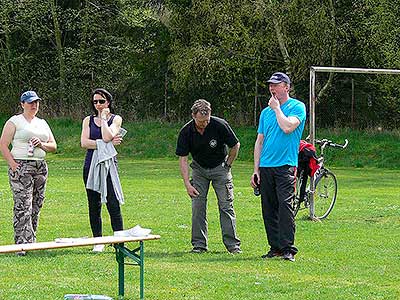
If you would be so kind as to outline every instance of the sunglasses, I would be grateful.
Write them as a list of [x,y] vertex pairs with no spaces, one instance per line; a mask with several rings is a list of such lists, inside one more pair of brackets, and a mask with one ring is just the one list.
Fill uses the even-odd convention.
[[101,99],[97,100],[93,100],[93,104],[95,104],[95,105],[99,103],[100,104],[105,104],[106,100],[104,99]]

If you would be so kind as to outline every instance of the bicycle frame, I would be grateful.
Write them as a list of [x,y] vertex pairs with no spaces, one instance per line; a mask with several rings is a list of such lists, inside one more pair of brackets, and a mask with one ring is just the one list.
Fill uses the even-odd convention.
[[343,145],[334,143],[332,141],[325,139],[321,140],[314,140],[314,143],[318,144],[320,147],[320,153],[319,157],[318,162],[320,165],[320,170],[317,171],[315,175],[310,178],[309,201],[310,219],[313,220],[318,220],[315,215],[315,207],[314,202],[316,183],[316,179],[318,178],[318,174],[319,174],[325,170],[325,171],[330,172],[329,170],[325,168],[324,164],[325,160],[324,155],[324,150],[327,146],[341,148],[343,149],[347,147],[348,143],[348,139],[345,139],[345,143]]

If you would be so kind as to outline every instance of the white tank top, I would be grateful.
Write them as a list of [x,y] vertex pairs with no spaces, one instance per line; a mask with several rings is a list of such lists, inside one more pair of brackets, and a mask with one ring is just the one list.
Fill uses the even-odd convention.
[[13,116],[8,120],[15,125],[16,129],[12,143],[11,153],[14,159],[29,160],[43,160],[46,154],[46,152],[38,147],[34,148],[33,156],[28,156],[28,144],[29,140],[33,137],[37,137],[43,142],[48,142],[51,132],[50,128],[45,120],[35,117],[33,118],[31,122],[28,122],[22,114],[17,115]]

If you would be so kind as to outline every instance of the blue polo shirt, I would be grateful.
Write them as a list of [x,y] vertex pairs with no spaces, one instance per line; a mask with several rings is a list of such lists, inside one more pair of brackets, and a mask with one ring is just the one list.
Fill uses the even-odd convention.
[[279,127],[275,113],[270,107],[265,108],[261,113],[259,122],[258,133],[264,135],[264,139],[260,157],[260,167],[277,167],[286,165],[297,166],[298,160],[299,143],[304,129],[306,117],[306,112],[304,103],[293,98],[289,98],[280,108],[286,117],[295,117],[299,119],[300,123],[298,127],[291,133],[287,134]]

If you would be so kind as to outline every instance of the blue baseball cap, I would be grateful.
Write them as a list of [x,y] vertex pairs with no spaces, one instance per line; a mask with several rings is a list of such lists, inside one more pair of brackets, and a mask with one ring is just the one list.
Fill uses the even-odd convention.
[[284,82],[290,85],[291,83],[291,82],[288,76],[284,73],[280,72],[277,72],[273,74],[267,82],[270,83],[279,83]]
[[37,100],[41,100],[41,97],[40,99],[35,91],[26,91],[21,95],[20,100],[22,102],[30,103]]

